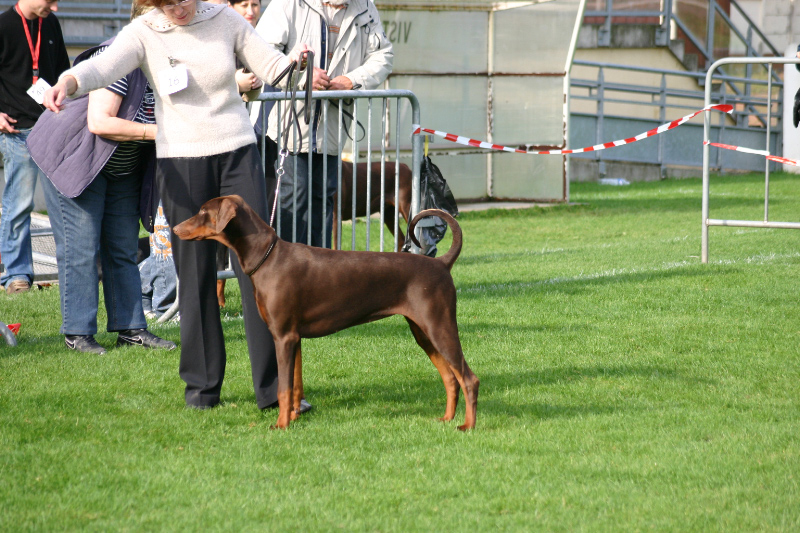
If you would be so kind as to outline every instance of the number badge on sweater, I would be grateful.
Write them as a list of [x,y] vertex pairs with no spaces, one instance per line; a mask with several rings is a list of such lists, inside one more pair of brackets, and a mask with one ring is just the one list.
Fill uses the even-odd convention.
[[171,67],[163,70],[158,73],[159,78],[160,92],[163,95],[170,95],[185,89],[188,85],[188,71],[186,65],[182,64],[174,64],[174,60],[170,58]]

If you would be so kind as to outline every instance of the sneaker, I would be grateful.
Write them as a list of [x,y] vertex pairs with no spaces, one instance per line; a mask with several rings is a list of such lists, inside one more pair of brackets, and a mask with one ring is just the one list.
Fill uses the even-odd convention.
[[125,330],[119,331],[117,343],[117,347],[126,345],[141,346],[148,348],[171,350],[176,349],[176,343],[163,339],[153,334],[146,329],[134,329],[132,330]]
[[307,402],[305,398],[302,398],[300,402],[300,407],[298,411],[298,414],[304,414],[308,412],[313,409],[313,406],[308,402]]
[[[304,414],[308,412],[313,409],[313,406],[308,402],[303,397],[300,402],[300,407],[297,414]],[[280,407],[278,401],[275,402],[261,409],[263,410],[272,409]]]
[[65,343],[68,348],[76,351],[101,355],[105,354],[106,350],[98,343],[92,335],[65,335]]
[[26,292],[30,290],[31,286],[29,282],[25,280],[19,279],[14,279],[7,284],[5,288],[8,295]]

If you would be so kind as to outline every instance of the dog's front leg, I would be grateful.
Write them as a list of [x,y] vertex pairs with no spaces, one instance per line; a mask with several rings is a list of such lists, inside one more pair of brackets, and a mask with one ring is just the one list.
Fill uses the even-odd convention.
[[292,408],[291,420],[295,420],[299,417],[300,403],[304,395],[302,373],[301,339],[299,340],[296,346],[294,362],[293,387],[292,402],[293,410]]
[[279,413],[277,422],[271,429],[288,429],[291,420],[298,418],[293,407],[293,396],[292,391],[294,378],[295,354],[299,344],[299,337],[291,334],[275,338],[275,342],[278,368],[278,394]]

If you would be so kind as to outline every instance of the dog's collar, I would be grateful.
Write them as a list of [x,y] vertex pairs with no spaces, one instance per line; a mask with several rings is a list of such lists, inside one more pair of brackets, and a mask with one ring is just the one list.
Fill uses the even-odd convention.
[[277,238],[271,245],[268,249],[266,253],[260,261],[251,271],[247,273],[248,276],[252,276],[264,263],[270,254],[274,247],[276,242],[277,242]]

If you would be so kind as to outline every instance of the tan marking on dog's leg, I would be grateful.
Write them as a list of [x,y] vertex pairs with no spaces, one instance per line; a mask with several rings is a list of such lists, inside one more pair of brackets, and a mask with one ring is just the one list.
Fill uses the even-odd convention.
[[[474,428],[476,423],[477,401],[479,381],[468,365],[464,357],[459,338],[454,316],[450,319],[445,319],[439,327],[430,330],[430,341],[433,346],[442,356],[455,376],[463,392],[466,408],[464,424],[457,429],[463,431]],[[444,318],[444,314],[439,315]],[[451,323],[451,327],[446,326]]]
[[293,389],[294,357],[299,338],[292,336],[283,336],[275,339],[276,354],[278,370],[278,394],[279,414],[275,427],[282,429],[288,428],[294,411],[293,406]]
[[446,410],[444,416],[439,420],[444,421],[449,421],[454,418],[459,396],[459,385],[454,374],[441,354],[435,352],[429,355],[430,359],[436,367],[440,374],[444,384],[446,392]]
[[298,342],[295,352],[294,374],[293,385],[292,410],[291,419],[296,420],[300,415],[299,411],[300,407],[300,402],[304,395],[302,375],[301,348],[301,342]]
[[278,392],[279,414],[275,425],[271,426],[271,429],[287,429],[290,423],[291,401],[291,390],[283,391]]
[[477,401],[479,386],[479,380],[471,370],[462,356],[463,367],[459,369],[451,367],[464,393],[466,410],[465,415],[465,423],[457,428],[461,431],[465,431],[474,428],[476,423]]
[[225,292],[224,293],[226,280],[222,279],[217,281],[216,286],[216,291],[218,302],[219,307],[225,307],[226,303]]

